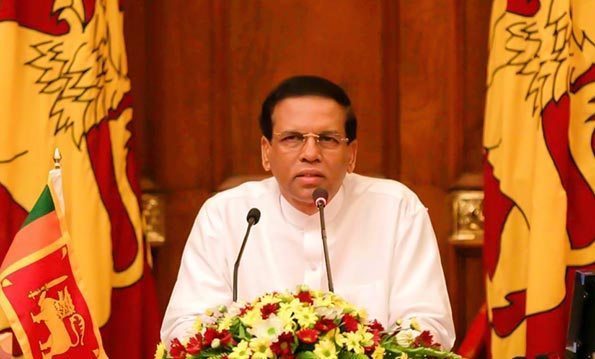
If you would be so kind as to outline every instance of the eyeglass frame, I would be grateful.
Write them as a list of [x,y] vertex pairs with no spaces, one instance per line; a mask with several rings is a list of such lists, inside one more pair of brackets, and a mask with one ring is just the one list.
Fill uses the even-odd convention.
[[[302,137],[301,144],[294,147],[287,146],[284,148],[291,149],[298,149],[302,148],[306,143],[308,138],[313,138],[318,146],[322,149],[336,149],[333,147],[329,148],[325,146],[320,144],[320,137],[330,137],[335,140],[339,141],[336,148],[340,148],[339,147],[341,143],[345,143],[349,144],[350,140],[348,137],[339,137],[343,135],[337,132],[327,132],[315,133],[311,132],[303,133],[296,131],[285,131],[281,132],[274,132],[273,135],[279,137],[285,135],[294,135]],[[279,141],[280,145],[284,146],[282,141]]]

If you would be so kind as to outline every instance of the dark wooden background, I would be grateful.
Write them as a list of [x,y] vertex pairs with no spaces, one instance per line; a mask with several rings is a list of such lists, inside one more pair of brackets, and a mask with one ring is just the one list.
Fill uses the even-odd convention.
[[[359,121],[359,152],[357,172],[396,179],[411,187],[428,207],[438,239],[452,297],[458,334],[462,335],[470,318],[483,300],[480,257],[476,254],[464,258],[466,274],[455,273],[455,262],[449,255],[449,235],[452,229],[449,191],[467,178],[479,178],[482,168],[482,132],[488,31],[491,2],[483,0],[436,1],[432,0],[193,0],[129,0],[124,3],[126,36],[130,75],[133,81],[137,157],[144,177],[150,179],[165,198],[166,244],[155,251],[155,272],[161,308],[165,308],[176,277],[181,254],[195,215],[205,199],[226,183],[234,183],[241,178],[264,175],[260,163],[258,117],[261,101],[272,87],[287,76],[298,74],[315,74],[325,76],[344,86],[352,98]],[[464,293],[453,293],[454,288],[467,288]],[[472,281],[464,286],[457,281]]]

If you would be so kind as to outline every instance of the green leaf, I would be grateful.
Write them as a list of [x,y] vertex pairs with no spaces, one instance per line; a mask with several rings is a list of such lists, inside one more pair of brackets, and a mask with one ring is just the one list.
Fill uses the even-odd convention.
[[397,354],[406,353],[411,359],[424,358],[431,357],[439,359],[461,359],[462,357],[457,354],[450,352],[440,350],[431,348],[420,347],[416,348],[402,347],[398,345],[393,343],[389,343],[384,346],[385,350],[392,353]]
[[244,340],[248,341],[251,337],[251,335],[247,332],[246,327],[242,324],[240,320],[239,319],[234,321],[230,328],[230,331],[235,334],[236,339],[239,339],[239,341]]
[[297,354],[297,359],[317,359],[316,355],[311,351],[304,351]]
[[367,359],[368,357],[364,354],[358,354],[345,350],[343,350],[339,352],[338,358],[341,359]]
[[218,348],[211,348],[205,349],[198,354],[199,355],[194,358],[203,358],[215,359],[220,358],[224,355],[222,354],[227,354],[227,351],[220,347]]

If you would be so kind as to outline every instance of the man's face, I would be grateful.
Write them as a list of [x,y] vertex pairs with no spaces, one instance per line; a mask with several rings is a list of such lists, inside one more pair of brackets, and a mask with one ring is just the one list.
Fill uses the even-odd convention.
[[266,172],[270,170],[278,182],[283,196],[296,208],[304,213],[312,214],[317,211],[312,199],[312,193],[318,186],[328,190],[330,200],[337,193],[347,172],[352,172],[355,166],[357,149],[357,141],[349,143],[342,141],[336,146],[330,146],[317,142],[314,136],[306,137],[305,142],[298,145],[288,146],[284,136],[289,133],[302,133],[324,134],[338,138],[346,138],[344,126],[346,118],[346,112],[344,108],[332,99],[315,96],[305,96],[288,98],[277,103],[272,112],[273,136],[271,142],[263,136],[261,142],[262,165]]

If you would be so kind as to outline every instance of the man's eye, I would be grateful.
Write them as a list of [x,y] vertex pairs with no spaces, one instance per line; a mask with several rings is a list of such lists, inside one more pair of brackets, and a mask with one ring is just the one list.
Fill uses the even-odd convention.
[[319,137],[319,141],[325,143],[337,143],[339,142],[335,137],[326,135],[320,135]]
[[283,141],[288,142],[301,141],[300,135],[296,134],[287,134],[280,139]]

